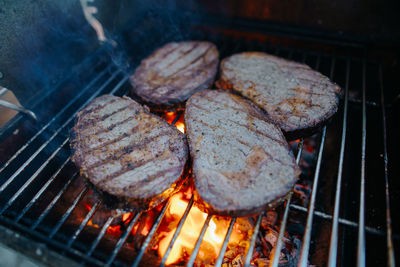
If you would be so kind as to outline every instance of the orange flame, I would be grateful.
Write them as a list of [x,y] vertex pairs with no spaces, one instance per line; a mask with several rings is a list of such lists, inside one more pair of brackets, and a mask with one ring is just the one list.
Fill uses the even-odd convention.
[[[173,264],[185,259],[187,255],[191,254],[193,250],[198,237],[208,215],[194,206],[191,209],[178,237],[174,244],[166,261],[166,265]],[[228,220],[224,219],[222,220],[214,216],[211,220],[203,238],[197,258],[201,262],[212,260],[217,257],[227,231]],[[175,221],[179,221],[179,218],[182,217],[188,205],[188,201],[184,199],[184,193],[178,193],[171,198],[169,207],[165,216],[167,220]],[[170,227],[169,227],[163,238],[160,240],[158,248],[158,254],[162,257],[165,253],[177,227],[177,223]]]
[[183,122],[179,121],[175,124],[175,125],[180,132],[185,133],[185,127]]

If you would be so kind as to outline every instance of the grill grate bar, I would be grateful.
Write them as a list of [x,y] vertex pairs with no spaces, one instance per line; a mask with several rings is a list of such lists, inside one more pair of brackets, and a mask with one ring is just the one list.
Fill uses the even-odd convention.
[[[278,267],[279,262],[279,258],[280,252],[282,248],[284,232],[286,231],[287,217],[288,219],[289,209],[291,204],[291,200],[293,193],[291,192],[288,196],[285,204],[285,208],[279,231],[278,240],[275,247],[273,249],[273,253],[271,253],[272,257],[272,262],[271,266],[274,267]],[[304,140],[302,138],[298,146],[298,150],[296,158],[296,164],[299,165],[303,148]],[[304,63],[305,62],[307,58],[307,54],[303,52],[302,59],[302,63]],[[318,55],[317,62],[317,68],[319,67],[320,61],[320,55]],[[289,53],[289,58],[292,58],[293,53]],[[278,257],[275,256],[278,255]]]
[[45,125],[32,137],[7,161],[0,169],[0,173],[15,159],[44,131],[62,114],[78,99],[91,88],[93,84],[94,84],[105,74],[110,70],[110,66],[106,68],[102,71],[82,89],[79,94],[78,94],[61,110]]
[[198,253],[204,236],[207,229],[212,216],[213,215],[207,214],[207,217],[202,228],[199,236],[197,240],[194,248],[191,255],[189,260],[186,266],[188,266],[192,267],[194,263]]
[[386,117],[384,99],[383,81],[382,76],[382,67],[383,66],[379,65],[379,75],[380,87],[381,99],[382,119],[383,137],[384,159],[385,183],[385,190],[386,212],[386,222],[387,234],[388,262],[388,266],[393,267],[395,266],[394,248],[392,238],[392,233],[390,205],[389,187],[388,168],[388,163],[387,140],[387,136]]
[[[49,238],[41,233],[36,231],[32,231],[31,229],[20,224],[14,224],[15,228],[19,231],[25,232],[26,233],[30,236],[38,239],[46,243],[59,249],[63,249],[66,250],[68,249],[68,253],[80,257],[84,259],[88,262],[92,264],[96,264],[97,265],[102,266],[102,262],[94,258],[91,258],[85,255],[81,252],[73,248],[68,248],[62,243]],[[14,222],[13,221],[1,215],[0,220],[3,223],[11,224]]]
[[306,226],[304,234],[302,246],[300,255],[299,266],[305,267],[307,266],[308,256],[311,238],[311,232],[314,212],[317,189],[319,179],[319,175],[322,159],[322,155],[325,142],[326,130],[326,126],[324,126],[322,133],[319,151],[318,154],[318,158],[315,172],[310,203],[308,211]]
[[[310,202],[308,210],[306,225],[301,249],[299,262],[299,266],[305,267],[307,266],[309,250],[311,239],[311,232],[314,213],[315,205],[316,193],[319,179],[320,167],[321,169],[322,156],[325,143],[326,131],[326,126],[324,126],[322,131],[319,152],[318,152],[316,169],[315,170],[314,179],[311,196]],[[330,79],[333,80],[334,73],[336,60],[333,56],[330,69]],[[320,54],[317,61],[316,68],[318,71],[320,64]]]
[[361,168],[360,191],[360,195],[359,218],[358,239],[357,246],[357,266],[362,267],[360,266],[365,266],[365,205],[365,170],[366,148],[366,63],[364,60],[362,71],[362,127],[361,150]]
[[71,158],[71,156],[69,156],[63,163],[59,168],[50,178],[41,188],[27,205],[23,209],[15,220],[15,222],[18,222],[26,213],[39,198],[47,188],[54,180],[61,171],[70,160]]
[[77,229],[69,240],[67,244],[68,249],[76,239],[80,233],[84,228],[97,210],[101,203],[101,201],[99,200],[97,200],[83,220],[78,229]]
[[105,266],[109,266],[113,261],[117,255],[122,246],[126,240],[129,234],[130,234],[133,227],[142,213],[143,212],[138,212],[132,219],[127,228],[123,234],[119,239],[115,247],[112,252],[110,257],[105,265]]
[[347,124],[348,100],[348,93],[350,74],[350,60],[347,60],[346,67],[346,73],[345,94],[344,105],[343,120],[341,141],[338,171],[335,198],[334,212],[331,232],[329,253],[328,266],[332,267],[336,266],[337,259],[338,239],[338,230],[339,216],[340,202],[342,179],[343,169],[345,146],[346,142]]
[[70,215],[75,207],[76,207],[77,203],[81,200],[84,195],[88,190],[88,186],[84,186],[80,193],[78,195],[75,199],[73,203],[64,214],[57,224],[53,229],[49,235],[49,238],[53,238],[54,235],[59,229]]
[[172,238],[167,248],[161,261],[160,266],[164,266],[166,261],[167,260],[173,246],[180,232],[192,206],[194,202],[194,196],[192,196],[186,209],[182,217],[179,222]]
[[[248,250],[246,255],[245,260],[244,266],[246,267],[250,266],[250,263],[254,248],[255,248],[255,243],[259,230],[260,224],[262,217],[264,214],[264,212],[260,214],[257,220],[257,223],[252,236],[250,246]],[[282,49],[281,45],[279,43],[279,45],[275,47],[274,55],[279,56],[279,54]],[[289,49],[288,59],[290,60],[293,56],[294,49]]]
[[247,251],[244,264],[245,267],[249,267],[250,265],[251,258],[254,250],[256,241],[258,234],[262,218],[265,213],[266,212],[262,212],[258,217],[255,228],[250,241],[250,245],[248,250]]
[[[69,185],[77,176],[78,172],[76,171],[72,176],[72,178],[65,184],[63,188],[46,208],[44,212],[40,215],[37,221],[32,225],[31,229],[35,229],[40,223],[55,204],[61,196],[63,192],[67,189]],[[42,188],[35,196],[28,205],[24,209],[26,214],[29,209],[37,200],[54,179],[59,172],[63,168],[59,168],[49,181]],[[111,77],[100,87],[101,88],[94,93],[81,107],[81,108],[85,106],[97,96],[106,86],[117,75],[119,71],[115,71]],[[113,95],[117,91],[128,78],[127,75],[115,86],[111,92]],[[69,121],[73,119],[75,115],[79,110],[79,109],[70,117]],[[67,122],[56,131],[58,131],[65,126],[69,122]],[[22,212],[17,219],[20,220],[23,214]],[[67,137],[64,142],[66,142],[70,139]],[[63,167],[68,162],[64,162]],[[60,148],[64,145],[62,145],[58,148]],[[49,162],[47,161],[46,165]],[[70,159],[71,157],[67,158]]]
[[90,97],[81,107],[81,108],[76,111],[72,116],[63,123],[63,125],[56,130],[51,137],[46,140],[31,156],[27,161],[23,163],[17,171],[7,179],[7,180],[0,188],[0,193],[21,173],[36,157],[61,131],[63,129],[73,120],[75,116],[79,111],[79,110],[85,106],[93,99],[120,73],[120,70],[116,70],[110,77],[100,88],[97,92]]
[[236,221],[236,217],[235,217],[231,219],[229,227],[227,232],[225,236],[223,244],[219,253],[219,255],[216,261],[215,266],[221,266],[223,261],[224,257],[228,244],[233,228],[234,225]]
[[133,266],[135,267],[139,265],[140,261],[144,254],[152,238],[161,222],[162,218],[163,218],[169,204],[167,202],[163,207],[155,222],[152,227],[143,243],[139,252],[134,261],[132,265]]
[[37,227],[50,211],[54,206],[61,196],[67,189],[71,182],[77,178],[78,176],[78,172],[75,172],[72,176],[63,187],[59,192],[53,199],[35,222],[31,227],[32,231],[33,230]]
[[[69,161],[72,157],[70,155],[66,160],[61,166],[52,176],[27,205],[19,215],[16,219],[17,223],[23,216],[32,206],[39,198],[44,192],[47,188],[54,180],[59,173]],[[76,176],[78,172],[75,172],[70,180],[65,184],[63,188],[59,193],[53,200],[32,227],[31,229],[35,229],[37,226],[43,219],[54,205],[60,197],[62,193],[66,190],[68,186]],[[81,108],[85,106],[92,100],[105,88],[105,84],[108,84],[111,80],[112,76],[118,72],[114,72],[110,78],[101,86],[99,90],[96,91],[94,95],[85,102],[81,107]],[[117,91],[128,78],[127,75],[115,86],[111,92],[113,95]],[[67,137],[66,141],[69,139]]]
[[114,218],[115,217],[109,217],[106,222],[101,229],[101,230],[94,241],[93,242],[90,248],[86,254],[89,258],[93,252],[104,235],[106,231],[111,224]]
[[[358,228],[358,223],[356,222],[345,219],[339,217],[338,222],[339,220],[339,223],[344,225]],[[365,226],[366,231],[372,234],[384,236],[385,232],[372,227]],[[333,219],[332,215],[327,214],[319,211],[314,211],[314,215],[321,218],[329,220]],[[294,204],[290,204],[290,208],[306,213],[308,212],[307,208]],[[397,235],[393,236],[397,239],[400,239],[400,235]]]
[[0,215],[11,206],[14,202],[24,191],[33,181],[39,174],[48,164],[58,153],[65,145],[68,141],[68,139],[66,139],[41,166],[24,184],[9,200],[0,211]]
[[[291,207],[291,200],[293,193],[291,192],[288,197],[285,206],[284,214],[281,223],[281,227],[280,225],[278,240],[274,249],[274,253],[272,253],[273,256],[272,267],[277,267],[279,263],[279,257],[283,242],[283,238],[286,228],[287,221],[289,212],[289,208]],[[303,148],[304,141],[302,138],[298,146],[298,152],[296,158],[296,164],[298,165],[300,161]]]

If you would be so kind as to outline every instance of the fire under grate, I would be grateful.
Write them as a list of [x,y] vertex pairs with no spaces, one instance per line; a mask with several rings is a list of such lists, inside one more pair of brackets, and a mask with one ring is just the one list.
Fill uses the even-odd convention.
[[[245,266],[267,264],[271,266],[306,266],[310,264],[336,266],[336,264],[365,266],[366,261],[389,265],[394,260],[393,241],[398,242],[400,238],[397,232],[392,234],[390,216],[388,188],[386,124],[382,68],[380,64],[361,58],[273,45],[256,41],[246,41],[215,35],[205,37],[216,43],[223,57],[240,51],[253,50],[263,51],[308,64],[336,82],[344,89],[342,104],[336,117],[315,136],[292,142],[292,147],[303,172],[299,186],[276,211],[275,238],[268,239],[269,255],[260,256],[264,261],[257,262],[254,256],[258,249],[262,255],[265,246],[263,218],[267,217],[267,211],[249,219],[252,228],[248,235],[242,252],[232,260],[227,254],[232,248],[229,244],[232,233],[236,231],[242,218],[225,218],[223,239],[218,244],[219,250],[208,263],[219,266]],[[146,266],[167,264],[170,255],[195,204],[190,194],[185,196],[185,205],[180,216],[176,218],[162,255],[156,254],[161,229],[172,203],[172,199],[148,212],[122,214],[107,210],[106,205],[81,178],[78,171],[70,161],[69,130],[73,126],[75,114],[97,96],[107,93],[121,96],[128,93],[130,87],[127,74],[113,63],[105,53],[93,56],[83,68],[75,73],[79,78],[79,83],[67,82],[41,99],[36,106],[39,123],[19,115],[1,131],[1,149],[6,152],[0,159],[0,224],[46,246],[57,253],[84,265]],[[202,241],[218,216],[206,215],[191,249],[176,265],[201,266],[198,253],[202,251]],[[382,152],[382,158],[378,158],[377,170],[373,172],[375,178],[366,172],[369,152],[374,153],[375,148],[370,150],[370,135],[379,139],[373,146],[380,146],[375,149]],[[275,253],[284,248],[288,238],[299,241],[290,261],[284,261]],[[165,119],[181,128],[184,114],[180,111],[176,113],[160,113]],[[371,203],[371,190],[379,191],[379,199]],[[306,199],[303,203],[298,201],[296,194],[304,194]],[[294,230],[292,217],[299,217],[296,227],[301,230]],[[48,110],[40,109],[41,105],[48,105]],[[379,251],[373,257],[368,251]],[[368,214],[380,209],[374,216]]]

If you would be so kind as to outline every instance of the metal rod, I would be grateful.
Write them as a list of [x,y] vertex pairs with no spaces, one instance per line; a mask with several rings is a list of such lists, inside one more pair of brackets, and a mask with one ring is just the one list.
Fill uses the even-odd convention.
[[363,64],[362,95],[362,101],[363,99],[362,108],[362,126],[361,149],[361,168],[360,191],[360,196],[359,219],[358,237],[357,248],[357,266],[361,267],[365,266],[365,205],[365,169],[366,147],[366,102],[365,104],[366,96],[366,63],[364,60]]
[[395,266],[394,248],[392,238],[392,233],[390,205],[389,187],[388,166],[387,140],[386,111],[385,113],[384,94],[383,86],[382,71],[382,67],[383,66],[379,65],[379,71],[380,87],[381,99],[382,119],[383,137],[384,159],[385,183],[385,189],[386,211],[386,219],[387,241],[387,246],[388,250],[387,252],[388,262],[388,266],[393,267]]
[[219,253],[219,255],[216,261],[215,266],[221,266],[223,262],[224,257],[229,241],[233,228],[234,225],[236,221],[236,217],[235,217],[231,219],[229,227],[227,232],[225,236],[223,244]]
[[47,244],[51,245],[49,247],[53,246],[61,250],[68,250],[68,253],[75,256],[80,257],[93,265],[95,265],[102,266],[102,262],[94,258],[89,257],[84,254],[81,252],[73,248],[66,248],[66,246],[61,242],[51,239],[50,239],[45,235],[37,231],[32,231],[27,227],[21,224],[14,224],[13,223],[13,221],[4,216],[0,216],[0,221],[1,223],[6,225],[8,224],[12,224],[14,228],[18,230],[20,232],[25,233],[29,236],[31,236],[37,239],[46,244]]
[[84,186],[83,190],[77,196],[72,204],[64,214],[60,220],[58,222],[49,235],[49,238],[53,238],[54,235],[59,229],[70,215],[75,207],[76,207],[77,203],[81,200],[83,195],[87,192],[88,188],[88,186]]
[[0,210],[0,215],[11,206],[14,202],[24,191],[32,182],[39,174],[48,164],[58,153],[61,149],[68,141],[68,139],[66,139],[52,154],[37,170],[18,190],[9,200]]
[[[282,248],[283,243],[283,239],[286,228],[289,211],[291,200],[293,194],[292,191],[289,195],[285,204],[285,209],[282,221],[281,222],[278,239],[277,243],[272,254],[272,264],[269,266],[276,267],[277,267],[279,263],[279,258],[280,252]],[[302,138],[298,146],[298,150],[296,158],[296,164],[298,165],[300,161],[303,148],[304,141]]]
[[346,69],[346,78],[345,91],[344,108],[343,115],[342,132],[340,150],[338,171],[335,197],[334,212],[332,226],[330,241],[329,255],[328,264],[329,267],[336,267],[337,263],[338,236],[339,213],[340,207],[340,201],[342,181],[344,158],[346,139],[347,122],[348,104],[348,92],[350,73],[350,60],[347,60]]
[[316,168],[314,176],[314,180],[312,190],[311,198],[308,210],[306,226],[301,250],[299,262],[298,266],[307,267],[308,256],[311,238],[311,234],[313,218],[315,206],[315,202],[319,177],[320,170],[321,166],[323,150],[325,142],[326,130],[326,125],[323,128],[321,139]]
[[15,222],[18,222],[32,206],[39,198],[47,188],[54,180],[61,171],[70,160],[71,158],[71,156],[69,156],[58,169],[50,178],[40,189],[35,195],[32,199],[24,208],[18,215],[16,219],[15,218]]
[[105,69],[96,77],[84,88],[61,110],[45,125],[32,137],[7,161],[0,169],[0,174],[21,152],[23,151],[46,129],[62,114],[78,99],[88,90],[90,89],[92,85],[100,79],[103,74],[105,74],[108,69]]
[[68,181],[59,192],[48,205],[44,211],[43,211],[39,217],[31,227],[32,230],[34,230],[41,222],[48,213],[54,206],[61,196],[66,190],[71,182],[78,176],[78,172],[76,172]]
[[[281,222],[278,239],[276,245],[271,253],[272,257],[272,262],[270,258],[270,266],[275,267],[277,267],[279,263],[279,257],[281,249],[282,249],[284,233],[286,229],[287,220],[289,212],[291,200],[293,193],[291,191],[286,200],[284,214]],[[303,137],[298,145],[298,150],[296,158],[296,164],[299,165],[303,148],[304,141]],[[307,53],[304,52],[302,58],[302,63],[306,63],[305,62],[307,58]],[[320,63],[320,55],[318,55],[317,61],[316,65],[318,70]],[[277,257],[275,256],[278,255]]]
[[165,263],[168,258],[168,257],[177,238],[182,228],[184,223],[186,220],[190,210],[193,204],[194,200],[194,196],[192,196],[184,213],[178,224],[173,236],[167,248],[161,261],[160,266],[165,266]]
[[[305,267],[307,266],[308,257],[310,244],[311,240],[311,232],[314,213],[315,206],[316,192],[318,186],[319,176],[322,159],[322,155],[325,143],[326,129],[325,125],[322,132],[320,145],[314,179],[310,202],[307,217],[305,232],[303,238],[302,246],[298,266]],[[332,80],[334,76],[334,73],[336,61],[336,57],[333,57],[331,62],[330,73],[330,79]],[[317,71],[320,65],[320,59],[321,57],[319,53],[317,60],[316,67]]]
[[208,214],[205,222],[202,228],[199,236],[197,240],[194,248],[188,262],[186,266],[188,266],[192,267],[194,263],[198,253],[205,233],[207,229],[212,216],[213,215]]
[[106,222],[101,229],[101,230],[94,241],[93,242],[90,248],[86,254],[89,258],[93,252],[102,238],[106,232],[106,231],[112,222],[114,218],[114,217],[111,216],[110,218],[109,216]]
[[[25,190],[27,186],[29,186],[32,182],[43,169],[47,166],[50,161],[61,149],[69,140],[69,138],[66,138],[63,142],[53,153],[41,166],[24,184],[13,196],[0,211],[0,216],[9,206],[13,205],[12,204],[19,195]],[[116,90],[114,87],[113,94]],[[118,89],[119,87],[118,85],[116,88]]]
[[92,217],[100,205],[101,204],[101,200],[97,200],[83,220],[80,225],[78,229],[77,229],[69,240],[67,244],[67,247],[70,248],[72,244],[73,243],[84,228]]
[[19,169],[4,182],[0,188],[0,193],[27,167],[36,157],[61,131],[63,129],[73,120],[75,116],[79,111],[80,109],[84,107],[96,97],[114,78],[119,72],[120,71],[117,71],[102,85],[98,91],[94,94],[76,111],[73,114],[64,124],[55,131],[53,135],[42,144],[31,156],[28,160],[21,165]]
[[111,254],[110,258],[108,259],[106,264],[104,265],[109,267],[117,255],[120,250],[122,246],[125,242],[131,231],[133,227],[142,213],[143,212],[138,212],[140,213],[135,214],[134,218],[131,220],[127,228],[123,234],[122,234],[117,243]]
[[[339,223],[344,225],[358,228],[358,223],[353,221],[348,220],[343,218],[338,218]],[[366,232],[382,236],[385,236],[385,232],[382,231],[368,226],[365,226]],[[327,214],[319,211],[314,211],[314,215],[320,218],[328,220],[332,220],[333,219],[332,215]],[[306,213],[308,212],[307,208],[294,204],[290,204],[290,208],[293,209]],[[395,239],[400,239],[400,235],[394,235]]]
[[0,86],[0,97],[4,95],[8,90],[7,88]]
[[27,109],[22,106],[19,106],[17,105],[4,100],[0,99],[0,106],[11,109],[16,111],[21,112],[27,115],[28,115],[35,120],[37,120],[37,117],[35,113],[30,110]]
[[132,265],[133,266],[135,267],[139,265],[140,261],[144,254],[155,232],[159,226],[162,219],[167,209],[168,203],[166,203],[162,209],[156,220],[153,225],[148,234],[142,245],[140,250],[134,261]]
[[250,241],[250,245],[245,258],[244,267],[249,267],[252,256],[255,246],[256,241],[258,234],[262,218],[264,216],[264,212],[262,212],[258,217],[255,228]]

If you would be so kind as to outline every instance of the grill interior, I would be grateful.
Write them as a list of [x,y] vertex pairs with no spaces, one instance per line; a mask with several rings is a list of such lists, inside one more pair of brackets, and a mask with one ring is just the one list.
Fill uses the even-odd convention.
[[[393,96],[385,92],[385,71],[380,62],[368,59],[362,48],[343,45],[326,47],[326,41],[316,42],[313,48],[302,48],[301,42],[288,43],[281,37],[272,37],[268,35],[263,39],[247,39],[225,32],[219,33],[196,29],[189,38],[212,41],[217,45],[222,58],[240,51],[262,51],[307,64],[329,77],[345,90],[338,113],[326,127],[312,137],[292,143],[298,163],[309,161],[311,166],[303,172],[301,182],[308,182],[310,189],[308,203],[302,205],[293,201],[292,194],[279,208],[279,237],[275,250],[280,250],[284,231],[294,231],[302,242],[298,257],[299,262],[320,266],[337,261],[340,266],[352,266],[365,257],[367,264],[382,266],[394,259],[393,243],[397,246],[400,238],[398,229],[391,227],[387,202],[389,198],[389,189],[386,112],[390,111],[392,106],[385,104],[384,98],[392,100]],[[131,232],[149,213],[131,213],[118,236],[110,235],[108,229],[121,218],[107,211],[106,205],[80,177],[77,168],[70,162],[69,131],[74,122],[74,115],[97,96],[107,93],[120,96],[129,93],[129,73],[116,59],[114,51],[106,47],[102,47],[73,70],[65,81],[34,100],[30,106],[40,120],[36,121],[19,114],[1,129],[0,148],[2,152],[0,158],[0,227],[11,231],[7,238],[10,245],[48,263],[56,260],[65,264],[67,258],[84,265],[147,266],[166,262],[166,256],[154,259],[151,247],[169,203],[167,202],[151,211],[154,220],[147,234],[140,239],[135,239]],[[254,229],[249,242],[250,246],[244,256],[244,264],[249,264],[253,253],[262,218],[262,214],[254,218]],[[200,263],[195,262],[203,237],[212,217],[208,215],[188,262],[189,266]],[[217,260],[217,265],[222,263],[232,229],[237,220],[232,218]],[[189,211],[195,204],[191,198],[184,214],[179,221],[177,230],[168,248],[172,247]],[[287,223],[294,216],[303,227],[297,232],[289,228]],[[90,222],[101,213],[104,218],[95,228]],[[133,57],[133,68],[144,55],[142,50]],[[173,125],[185,115],[180,111],[172,121]],[[28,249],[21,244],[26,236],[31,244]],[[273,267],[279,264],[276,256]]]

